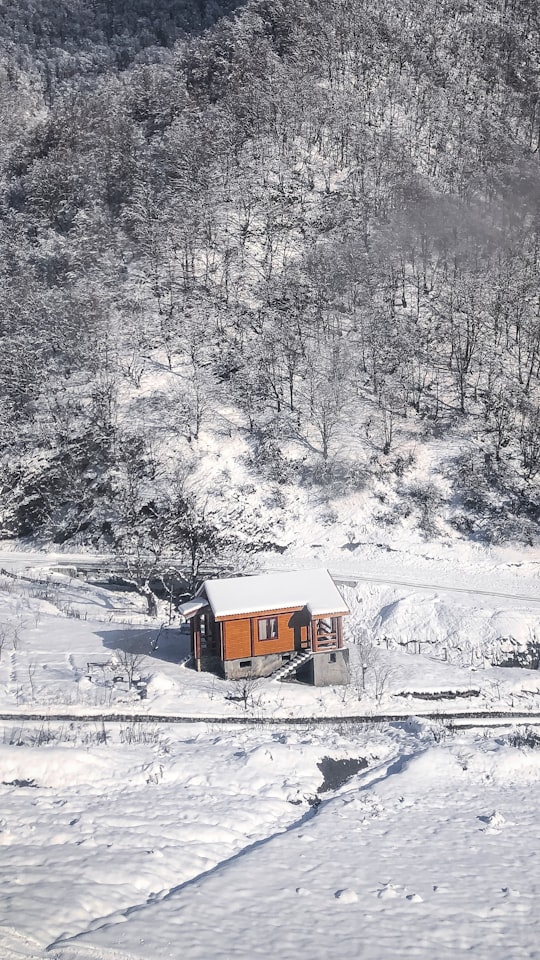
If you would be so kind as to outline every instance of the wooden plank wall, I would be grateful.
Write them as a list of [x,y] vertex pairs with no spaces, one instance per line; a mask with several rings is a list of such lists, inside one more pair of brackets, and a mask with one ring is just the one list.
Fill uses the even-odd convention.
[[[292,615],[290,611],[286,613],[277,615],[278,623],[278,637],[274,640],[258,641],[258,629],[257,622],[261,617],[246,618],[223,621],[224,637],[224,660],[231,660],[248,658],[252,656],[262,656],[275,653],[294,651],[294,629],[289,625]],[[273,616],[276,614],[269,614],[266,616]]]
[[250,619],[237,619],[223,622],[224,640],[224,660],[231,660],[247,658],[251,657],[251,642]]
[[285,652],[294,650],[294,629],[288,625],[292,616],[289,611],[288,613],[277,615],[278,623],[278,638],[274,640],[258,640],[258,632],[257,623],[258,617],[253,619],[253,652],[255,656],[260,656],[275,653]]

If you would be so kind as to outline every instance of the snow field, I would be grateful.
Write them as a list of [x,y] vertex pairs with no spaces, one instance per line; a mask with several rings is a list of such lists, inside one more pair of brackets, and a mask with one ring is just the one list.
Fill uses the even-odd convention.
[[[18,744],[5,743],[0,746],[1,842],[0,872],[2,893],[0,927],[12,926],[25,936],[36,938],[43,947],[61,937],[71,937],[105,921],[109,915],[160,898],[172,888],[203,875],[247,847],[287,828],[305,814],[323,779],[317,763],[329,753],[362,755],[368,746],[364,737],[354,746],[343,736],[326,731],[307,734],[245,728],[238,733],[218,734],[201,725],[189,729],[188,737],[175,729],[159,730],[154,738],[150,727],[138,731],[139,742],[128,743],[116,728],[106,743],[29,746],[35,727],[17,728]],[[3,741],[11,739],[7,729]]]
[[[364,562],[330,552],[353,612],[349,624],[352,683],[347,687],[318,689],[267,679],[254,686],[247,708],[230,699],[231,685],[209,674],[196,674],[180,663],[189,650],[187,632],[148,617],[140,596],[96,586],[55,571],[62,558],[5,552],[0,577],[0,711],[21,717],[2,724],[0,732],[0,943],[2,960],[210,960],[308,956],[313,960],[454,959],[465,954],[493,960],[539,956],[535,900],[540,880],[536,862],[539,750],[509,745],[507,734],[450,733],[443,724],[410,719],[418,711],[455,711],[519,709],[522,716],[540,708],[538,671],[487,666],[504,628],[522,645],[539,637],[538,571],[536,561],[468,552],[452,558],[427,546],[408,554],[367,548]],[[318,765],[326,757],[367,759],[368,767],[335,792],[318,794],[324,779]],[[140,653],[145,700],[109,664],[116,651]],[[366,729],[347,722],[348,715],[395,713],[396,722]],[[201,718],[192,725],[155,725],[145,718],[154,713]],[[314,567],[315,552],[280,558],[283,565]],[[25,715],[64,712],[72,717],[61,722],[24,719]],[[97,717],[116,712],[132,715],[133,721],[104,724]],[[211,718],[247,719],[246,727],[219,727]],[[305,728],[271,723],[300,717],[313,718]],[[343,716],[343,725],[323,726],[324,716]],[[379,582],[362,581],[366,568]],[[75,719],[94,713],[94,723]]]
[[[453,709],[465,711],[494,703],[499,710],[514,707],[524,711],[538,709],[540,684],[538,672],[490,667],[491,661],[540,642],[540,609],[537,568],[531,561],[522,566],[485,556],[441,557],[433,559],[431,576],[457,591],[468,573],[470,594],[391,583],[400,576],[421,582],[430,575],[427,559],[390,557],[383,568],[380,552],[372,551],[363,565],[350,559],[342,575],[336,561],[336,578],[344,577],[342,589],[352,615],[346,619],[346,639],[350,645],[351,679],[350,687],[318,689],[268,680],[255,684],[247,710],[251,716],[274,718],[348,715],[394,711],[405,715],[421,708],[434,710],[434,694],[443,708],[446,695]],[[100,712],[164,713],[208,717],[246,715],[242,704],[230,700],[231,685],[209,674],[197,674],[181,665],[189,650],[189,633],[176,622],[167,627],[168,611],[164,604],[157,619],[146,616],[144,599],[135,593],[107,589],[57,572],[62,557],[4,552],[0,562],[10,572],[0,575],[0,710],[25,713],[69,708],[70,714]],[[128,684],[124,670],[113,662],[117,652],[142,656],[135,675],[145,680],[144,699]],[[488,583],[520,599],[477,593]],[[381,582],[362,581],[366,569],[381,576]],[[63,567],[78,559],[64,554]],[[467,695],[480,689],[480,699]]]
[[143,958],[187,957],[192,960],[278,956],[282,960],[304,955],[315,960],[413,958],[452,960],[463,955],[486,958],[536,957],[539,925],[537,906],[540,878],[536,861],[539,755],[480,737],[462,736],[449,743],[435,745],[420,727],[413,732],[387,731],[386,742],[391,741],[398,754],[374,765],[320,805],[316,813],[234,859],[155,902],[109,919],[103,926],[67,944],[60,944],[62,960],[79,960],[87,956]]

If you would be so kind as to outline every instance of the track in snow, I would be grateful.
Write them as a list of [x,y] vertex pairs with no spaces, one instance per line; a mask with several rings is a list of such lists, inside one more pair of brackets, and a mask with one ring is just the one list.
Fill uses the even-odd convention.
[[475,595],[536,603],[540,603],[540,595],[532,596],[515,594],[452,586],[446,586],[439,584],[428,584],[414,581],[396,580],[378,577],[332,574],[335,583],[351,586],[365,582],[407,587],[431,591],[439,591],[456,593],[475,596]]
[[207,724],[225,726],[291,726],[336,725],[355,724],[369,726],[384,723],[405,723],[412,717],[425,720],[440,721],[464,728],[471,727],[525,725],[535,726],[540,724],[540,712],[484,711],[458,712],[436,711],[420,711],[406,713],[398,713],[309,717],[253,717],[247,716],[225,717],[193,716],[149,714],[101,714],[39,713],[30,714],[16,713],[0,713],[0,722],[39,722],[43,723],[68,722],[75,722],[167,724]]

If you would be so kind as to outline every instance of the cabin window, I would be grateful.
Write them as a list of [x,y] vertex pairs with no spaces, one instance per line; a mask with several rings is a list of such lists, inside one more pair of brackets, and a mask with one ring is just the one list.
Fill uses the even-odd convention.
[[249,660],[243,660],[245,661],[240,661],[240,665],[239,663],[240,668],[246,668],[251,667],[253,661]]
[[278,622],[277,617],[271,617],[258,620],[258,637],[259,641],[274,640],[278,638]]

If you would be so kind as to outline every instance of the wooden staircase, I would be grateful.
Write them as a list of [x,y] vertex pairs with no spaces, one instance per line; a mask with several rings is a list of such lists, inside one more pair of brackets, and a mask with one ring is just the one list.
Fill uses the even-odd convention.
[[298,668],[298,667],[312,658],[313,654],[312,650],[306,650],[298,653],[290,660],[282,665],[272,676],[272,679],[280,680],[284,680],[290,677]]

